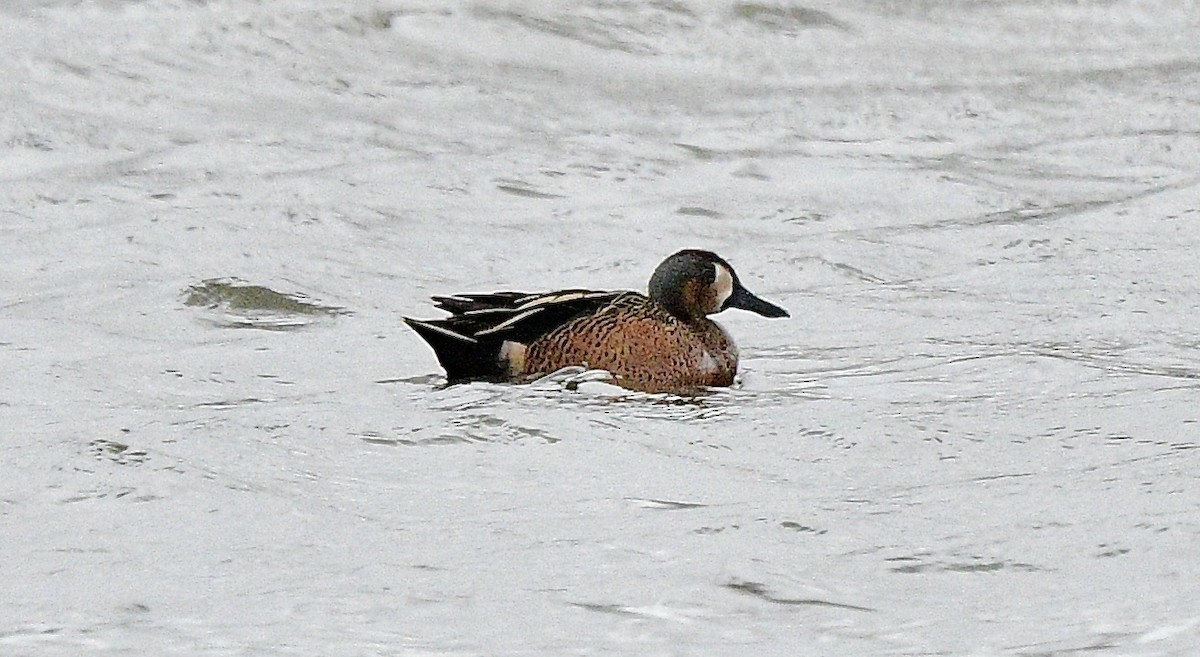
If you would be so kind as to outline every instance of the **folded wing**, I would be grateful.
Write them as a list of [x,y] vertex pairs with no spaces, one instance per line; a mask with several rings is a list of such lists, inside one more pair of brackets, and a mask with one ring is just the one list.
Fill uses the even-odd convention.
[[404,319],[432,347],[449,380],[478,379],[503,380],[510,375],[500,357],[505,341],[526,345],[580,316],[597,312],[623,295],[633,293],[624,291],[599,291],[577,289],[535,294],[509,291],[483,294],[467,294],[433,297],[436,307],[451,313],[451,317],[434,320]]

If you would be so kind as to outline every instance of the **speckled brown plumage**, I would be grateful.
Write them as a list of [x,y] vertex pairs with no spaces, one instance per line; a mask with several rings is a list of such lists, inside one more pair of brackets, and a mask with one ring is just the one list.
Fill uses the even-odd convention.
[[631,292],[618,297],[594,313],[577,317],[529,344],[521,374],[525,376],[549,373],[565,367],[578,365],[610,372],[618,384],[628,388],[649,392],[679,391],[711,386],[731,386],[737,370],[738,354],[732,340],[718,324],[704,317],[691,323],[681,320],[644,295]]
[[617,383],[631,389],[652,392],[691,393],[708,386],[732,385],[738,368],[738,351],[730,336],[707,316],[729,308],[743,308],[767,317],[787,317],[787,311],[750,293],[741,284],[729,263],[709,251],[683,250],[662,261],[650,279],[649,295],[623,291],[567,290],[537,294],[502,292],[433,297],[436,305],[452,315],[439,320],[404,319],[433,348],[450,382],[474,380],[524,381],[574,365],[610,371]]

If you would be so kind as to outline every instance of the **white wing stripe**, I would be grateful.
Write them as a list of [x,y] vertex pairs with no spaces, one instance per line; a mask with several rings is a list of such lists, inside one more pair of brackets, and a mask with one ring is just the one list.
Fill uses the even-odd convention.
[[521,310],[570,301],[617,296],[620,292],[603,291],[599,292],[595,291],[575,291],[577,292],[556,293],[544,294],[523,302],[516,310]]
[[459,333],[431,323],[417,320],[409,320],[414,324],[419,325],[424,328],[455,339],[473,344],[477,344],[478,340],[470,336]]
[[543,308],[532,308],[532,309],[521,312],[495,326],[485,330],[477,332],[476,335],[483,336],[502,331],[507,328],[516,324],[541,311]]

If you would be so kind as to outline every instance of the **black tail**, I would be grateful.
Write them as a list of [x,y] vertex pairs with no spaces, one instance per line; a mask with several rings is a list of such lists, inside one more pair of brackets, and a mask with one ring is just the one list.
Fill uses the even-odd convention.
[[432,347],[439,362],[446,371],[448,381],[452,382],[476,379],[500,381],[507,377],[507,372],[499,359],[502,340],[498,338],[490,339],[482,339],[459,333],[451,324],[455,318],[440,320],[419,320],[404,317],[405,322]]

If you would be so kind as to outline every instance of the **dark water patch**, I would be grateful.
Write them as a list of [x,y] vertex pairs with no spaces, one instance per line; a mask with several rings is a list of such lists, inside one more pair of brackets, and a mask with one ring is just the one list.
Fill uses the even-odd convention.
[[968,217],[961,217],[942,220],[921,225],[921,229],[938,229],[956,227],[969,227],[1038,224],[1042,224],[1122,202],[1127,199],[1122,198],[1111,200],[1092,200],[1072,202],[1050,205],[1026,205],[994,211]]
[[96,439],[88,443],[88,450],[96,459],[105,460],[122,465],[140,465],[146,462],[149,457],[146,451],[131,448],[128,444],[106,439]]
[[287,385],[285,386],[295,385],[295,381],[284,379],[275,374],[262,373],[255,376],[258,378],[267,380],[279,385]]
[[1200,60],[1193,57],[1180,57],[1174,59],[1150,63],[1109,67],[1067,68],[1056,70],[1044,70],[1039,72],[1038,83],[1058,86],[1063,85],[1080,83],[1118,89],[1124,92],[1148,84],[1161,84],[1168,79],[1184,88],[1188,86],[1183,80],[1200,72]]
[[800,225],[800,226],[825,222],[829,219],[829,215],[822,212],[811,210],[792,211],[781,209],[774,214],[763,218],[766,219],[774,219],[780,221],[785,224]]
[[358,438],[367,444],[390,447],[415,447],[449,445],[472,444],[476,442],[464,436],[450,435],[439,435],[417,439],[403,438],[391,438],[372,432],[356,434]]
[[[716,161],[737,163],[738,167],[729,174],[735,178],[745,178],[763,180],[769,179],[753,161],[762,160],[788,160],[798,157],[804,158],[813,156],[810,148],[782,146],[771,148],[752,147],[732,148],[720,148],[682,142],[673,142],[671,145],[683,150],[694,159],[701,162],[711,162]],[[744,162],[750,160],[749,164]]]
[[1098,558],[1109,558],[1122,556],[1129,553],[1131,550],[1127,548],[1103,544],[1098,547],[1099,552],[1096,552],[1094,556]]
[[653,510],[669,510],[667,511],[698,509],[707,507],[707,504],[667,500],[630,497],[626,497],[625,500],[633,503],[641,508]]
[[729,444],[713,442],[708,439],[696,439],[687,441],[688,445],[705,449],[725,451],[732,451],[732,447]]
[[499,183],[496,187],[499,191],[516,196],[527,198],[547,200],[566,198],[562,195],[539,191],[527,185],[519,183]]
[[410,447],[488,443],[495,444],[552,444],[560,442],[561,438],[546,429],[519,423],[476,409],[476,412],[466,413],[456,412],[435,425],[423,425],[397,428],[390,432],[386,431],[366,430],[352,434],[368,444],[386,446],[406,446]]
[[578,163],[574,163],[567,166],[574,171],[573,172],[587,177],[598,178],[613,171],[613,167],[605,164]]
[[538,428],[519,424],[500,418],[485,414],[479,414],[451,420],[451,426],[462,429],[467,437],[477,442],[499,442],[503,443],[538,442],[546,444],[558,443],[560,439],[552,435],[548,431]]
[[912,561],[916,563],[891,568],[892,572],[900,574],[922,574],[934,572],[979,573],[995,572],[1008,570],[1022,572],[1042,572],[1046,569],[1028,563],[1005,560],[996,560],[988,561],[980,559],[975,559],[968,561],[935,561],[925,562],[918,558],[894,558],[887,561]]
[[[790,148],[767,149],[761,148],[716,148],[680,142],[675,142],[671,145],[684,150],[696,160],[703,162],[716,161],[735,161],[793,157],[798,155],[807,156],[808,152],[802,149]],[[748,165],[744,165],[736,171],[750,172],[750,175],[739,176],[737,172],[730,174],[736,177],[766,179],[756,167]]]
[[568,602],[572,606],[589,611],[610,615],[646,620],[669,620],[682,623],[690,623],[693,619],[693,612],[687,609],[673,608],[671,606],[660,603],[647,606],[639,606],[616,604],[577,602]]
[[83,78],[87,78],[92,76],[94,69],[85,65],[77,64],[58,58],[54,58],[52,62],[61,68],[75,75]]
[[[826,382],[833,379],[850,378],[867,378],[907,373],[914,370],[914,366],[900,367],[911,359],[906,356],[876,358],[872,361],[863,360],[842,365],[838,365],[822,368],[814,368],[804,373],[808,377],[814,377]],[[841,361],[842,352],[848,348],[832,348],[811,349],[808,353],[815,357],[830,354]]]
[[968,480],[973,483],[979,483],[1006,479],[1019,478],[1024,478],[1036,476],[1036,473],[1028,472],[1022,472],[1018,473],[1006,473],[976,477]]
[[877,611],[871,608],[855,605],[814,598],[794,598],[782,597],[771,593],[765,584],[758,582],[734,579],[726,583],[724,587],[737,592],[755,597],[771,603],[788,606],[798,606],[827,607],[853,611],[872,612]]
[[362,13],[353,14],[342,20],[332,24],[334,28],[351,35],[362,36],[379,31],[391,30],[396,18],[418,13],[416,10],[408,10],[375,8]]
[[445,377],[438,374],[428,374],[409,377],[400,377],[376,380],[374,383],[379,384],[406,384],[444,388],[446,383]]
[[578,42],[600,49],[637,54],[652,54],[657,52],[647,44],[634,42],[618,35],[622,30],[626,34],[634,34],[638,27],[632,23],[613,24],[607,21],[602,22],[575,12],[553,17],[535,16],[512,10],[498,10],[479,5],[474,10],[475,16],[486,19],[510,22],[528,30]]
[[364,433],[354,434],[362,441],[372,445],[393,446],[399,446],[407,443],[406,442],[395,438],[388,438],[374,432],[366,432]]
[[724,216],[721,212],[697,206],[684,206],[676,209],[676,214],[687,216],[693,216],[711,218],[720,218]]
[[590,611],[607,614],[630,617],[638,617],[640,614],[635,613],[627,607],[623,605],[612,604],[590,603],[571,602],[570,605]]
[[504,392],[500,385],[475,382],[451,385],[436,390],[437,396],[431,406],[433,410],[444,412],[461,413],[465,411],[490,408],[501,399]]
[[828,530],[818,528],[792,521],[783,521],[779,523],[781,528],[786,529],[800,533],[809,533],[817,535],[821,535],[826,534]]
[[767,181],[772,178],[766,173],[755,163],[751,162],[741,166],[730,173],[731,177],[762,181]]
[[[1040,226],[1052,224],[1060,220],[1107,208],[1118,209],[1122,206],[1168,192],[1195,187],[1198,181],[1192,178],[1160,184],[1149,184],[1141,179],[1065,174],[1052,176],[1044,171],[1029,171],[1027,177],[1034,180],[1043,181],[1050,177],[1060,178],[1064,184],[1076,184],[1080,179],[1101,183],[1126,182],[1126,190],[1112,190],[1098,198],[1094,194],[1086,198],[1055,203],[1024,203],[1018,206],[988,211],[984,213],[896,225],[862,229],[844,232],[863,232],[876,235],[899,234],[950,229],[1004,226]],[[1019,175],[1011,172],[1005,175]],[[980,264],[993,264],[985,261]]]
[[[1095,637],[1070,640],[1062,640],[1038,644],[1013,646],[1006,649],[1005,653],[1022,657],[1070,657],[1075,655],[1110,654],[1109,651],[1118,650],[1114,654],[1139,654],[1119,650],[1123,648],[1127,649],[1131,643],[1139,643],[1136,638],[1146,636],[1135,632],[1097,632]],[[1143,654],[1168,654],[1161,652],[1151,652]]]
[[326,306],[310,301],[302,295],[280,293],[263,286],[247,284],[236,279],[226,278],[222,279],[209,279],[188,288],[185,292],[184,304],[188,306],[246,311],[262,311],[306,315],[335,315],[348,314],[345,309],[333,306]]
[[849,264],[835,261],[828,260],[824,258],[818,258],[818,261],[836,272],[852,279],[877,285],[886,285],[891,282],[886,279]]
[[703,526],[696,529],[691,533],[701,535],[712,535],[722,533],[728,529],[732,530],[736,530],[741,527],[738,525],[732,525],[728,526],[715,527],[707,526]]
[[715,159],[719,153],[716,150],[696,145],[681,143],[675,143],[674,145],[686,151],[696,159],[702,161],[710,161]]
[[60,500],[60,504],[72,504],[85,501],[104,499],[119,499],[129,502],[146,502],[158,500],[161,496],[147,493],[139,494],[137,487],[123,486],[119,486],[108,489],[95,489],[88,491],[83,491]]
[[733,12],[735,16],[764,28],[785,33],[793,33],[799,30],[815,28],[833,28],[844,31],[850,31],[850,25],[823,11],[806,7],[747,2],[741,2],[734,5]]
[[[1194,381],[1200,381],[1200,368],[1184,365],[1161,365],[1136,361],[1126,356],[1127,352],[1140,346],[1133,342],[1097,341],[1088,343],[1047,341],[994,343],[929,338],[924,341],[931,344],[964,346],[982,350],[978,353],[954,357],[946,363],[958,363],[976,360],[1004,358],[1046,358],[1068,362],[1116,375],[1142,375]],[[1162,389],[1192,388],[1192,384]]]
[[66,628],[62,627],[47,627],[40,625],[37,626],[21,628],[13,630],[0,632],[0,642],[15,645],[21,642],[42,642],[48,637],[54,637],[66,633]]
[[5,141],[5,145],[11,148],[26,148],[43,152],[50,152],[54,150],[54,144],[50,137],[38,133],[30,132],[25,132],[13,136]]
[[350,315],[350,311],[342,307],[320,304],[301,294],[295,293],[291,294],[281,293],[264,286],[254,285],[232,278],[206,279],[184,290],[184,306],[220,311],[221,315],[208,321],[223,328],[245,328],[282,331],[306,327],[319,319]]
[[1035,355],[1077,363],[1083,366],[1101,370],[1111,374],[1144,375],[1190,380],[1200,380],[1200,369],[1186,366],[1168,365],[1158,365],[1135,362],[1121,357],[1126,346],[1110,345],[1089,346],[1067,343],[1030,343],[1020,351],[1024,354],[1031,353]]
[[701,423],[721,420],[737,416],[736,411],[724,408],[709,407],[684,401],[670,400],[645,400],[632,396],[624,398],[612,398],[605,400],[586,399],[581,401],[582,406],[598,410],[616,419],[623,427],[636,420],[655,420],[676,423]]
[[194,404],[194,408],[206,408],[220,410],[227,410],[237,408],[244,406],[269,403],[269,400],[247,397],[249,398],[218,400]]

